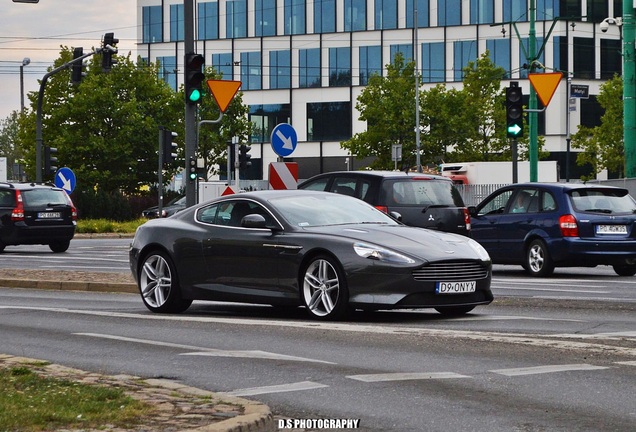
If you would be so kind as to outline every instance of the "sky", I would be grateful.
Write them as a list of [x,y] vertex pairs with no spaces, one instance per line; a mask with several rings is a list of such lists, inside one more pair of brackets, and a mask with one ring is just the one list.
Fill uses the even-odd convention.
[[24,96],[25,105],[29,104],[26,94],[33,91],[39,91],[40,85],[38,81],[46,74],[48,69],[59,56],[60,46],[75,47],[83,47],[86,54],[91,48],[100,46],[103,35],[112,31],[119,41],[118,46],[119,54],[126,55],[131,51],[136,56],[137,16],[137,0],[40,0],[38,4],[15,3],[11,0],[0,0],[0,120],[7,118],[13,110],[19,111],[21,107],[20,86],[20,68],[25,58],[30,59],[30,64],[23,66]]

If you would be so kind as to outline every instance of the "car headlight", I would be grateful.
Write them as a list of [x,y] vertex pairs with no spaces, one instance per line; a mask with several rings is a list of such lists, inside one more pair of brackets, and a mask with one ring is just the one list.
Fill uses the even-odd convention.
[[415,264],[414,260],[406,256],[388,249],[375,245],[360,243],[356,243],[352,246],[357,254],[362,257],[389,263],[410,264]]
[[472,239],[468,238],[467,239],[468,243],[472,249],[476,252],[479,258],[484,261],[491,261],[490,257],[488,253],[483,246],[482,246],[476,241]]

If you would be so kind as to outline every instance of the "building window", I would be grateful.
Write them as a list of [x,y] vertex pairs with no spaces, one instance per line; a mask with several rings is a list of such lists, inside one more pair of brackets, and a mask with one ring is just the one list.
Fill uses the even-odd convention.
[[600,78],[603,80],[611,79],[615,75],[621,75],[622,68],[621,45],[621,41],[617,40],[601,39],[601,53],[600,51],[601,59],[601,74]]
[[210,40],[219,38],[219,19],[218,2],[205,2],[198,4],[198,34],[200,40]]
[[307,103],[307,141],[338,141],[351,138],[351,119],[352,115],[350,102],[329,102],[325,103]]
[[212,54],[212,66],[217,72],[221,74],[223,79],[232,80],[233,76],[233,59],[231,53],[227,53],[223,54]]
[[[519,70],[520,78],[527,78],[529,70],[529,64],[530,60],[526,58],[529,52],[529,38],[525,38],[520,41],[519,52]],[[536,37],[536,48],[535,52],[538,53],[538,50],[543,46],[544,38]],[[545,65],[545,50],[544,50],[538,60],[541,64]],[[556,65],[554,69],[558,69]]]
[[422,64],[421,73],[423,82],[445,82],[445,44],[442,42],[438,42],[434,43],[422,43]]
[[159,78],[164,80],[173,90],[177,91],[177,75],[178,71],[177,66],[176,57],[172,56],[173,57],[158,57],[160,65],[159,74]]
[[306,0],[284,0],[284,16],[285,22],[284,31],[286,35],[303,34],[306,32]]
[[470,5],[470,24],[489,24],[494,22],[494,5],[493,0],[471,0]]
[[366,30],[366,0],[345,0],[344,7],[344,30],[348,32],[351,31],[359,31]]
[[[514,22],[527,21],[529,20],[528,13],[528,9],[527,0],[503,0],[503,22]],[[547,2],[553,0],[542,0]],[[538,14],[537,15],[537,19],[539,19]],[[547,10],[545,14],[547,16]],[[539,9],[537,7],[537,12]]]
[[364,86],[368,84],[370,77],[375,74],[380,76],[382,72],[381,51],[381,46],[364,46],[359,48],[360,65],[359,66],[359,84]]
[[[550,21],[559,15],[558,10],[558,5],[561,0],[536,0],[536,19],[540,21]],[[522,1],[518,0],[513,2],[516,8],[516,4],[519,3],[521,7],[526,7],[526,0]],[[506,3],[510,3],[511,0],[506,0],[504,4],[504,8],[506,5]]]
[[291,88],[291,54],[289,50],[284,50],[282,51],[272,51],[269,53],[270,65],[270,89]]
[[[609,16],[609,6],[607,0],[588,0],[587,5],[587,14],[586,14],[588,22],[601,22]],[[621,10],[615,10],[615,16],[622,16]]]
[[573,40],[573,55],[574,77],[578,79],[595,79],[595,53],[594,38],[583,38],[575,37]]
[[569,71],[568,58],[569,49],[568,38],[561,36],[554,36],[553,39],[553,66],[555,70]]
[[251,142],[270,142],[271,138],[271,134],[274,127],[281,123],[291,123],[291,106],[288,104],[266,104],[264,105],[251,105],[249,108],[249,120],[252,124],[252,131]]
[[275,0],[255,0],[255,36],[271,36],[276,35],[276,9],[277,5]]
[[454,81],[463,81],[464,75],[464,69],[470,61],[475,61],[477,58],[476,45],[476,41],[457,41],[453,43],[454,49],[454,56],[453,73]]
[[303,88],[316,87],[321,87],[320,55],[320,51],[319,47],[314,49],[307,49],[299,50],[299,87]]
[[329,48],[329,86],[333,87],[342,86],[351,86],[351,49],[348,47],[341,47],[337,48]]
[[314,0],[314,33],[327,33],[336,31],[336,0]]
[[588,99],[579,98],[581,111],[580,120],[581,126],[584,126],[590,128],[601,126],[601,119],[605,111],[598,102],[596,95],[589,95]]
[[259,90],[262,88],[261,73],[261,52],[245,52],[240,54],[241,62],[241,81],[243,90]]
[[390,56],[391,62],[394,62],[395,57],[397,53],[401,53],[404,60],[408,62],[413,60],[414,55],[413,50],[413,44],[396,44],[390,46]]
[[174,5],[170,5],[170,41],[184,41],[184,15],[183,4],[176,4]]
[[461,0],[448,0],[444,1],[438,1],[438,26],[446,26],[461,25]]
[[[429,16],[429,0],[416,0],[417,12],[418,28],[429,27],[430,23]],[[413,28],[414,14],[414,0],[406,0],[406,28]]]
[[235,0],[226,2],[226,38],[239,38],[247,36],[247,0]]
[[142,23],[143,43],[148,43],[163,42],[163,29],[162,10],[161,6],[150,6],[142,8],[142,17],[143,25]]
[[511,46],[510,39],[506,38],[490,39],[486,41],[487,50],[489,51],[491,60],[495,65],[504,69],[507,77],[510,77],[511,65]]
[[388,29],[397,29],[397,2],[394,0],[375,0],[375,30]]

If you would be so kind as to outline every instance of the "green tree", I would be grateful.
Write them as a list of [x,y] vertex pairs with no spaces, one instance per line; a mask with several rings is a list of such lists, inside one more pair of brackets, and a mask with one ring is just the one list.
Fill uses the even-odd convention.
[[7,158],[7,179],[15,179],[18,173],[13,173],[13,164],[17,162],[21,162],[22,154],[19,147],[16,145],[19,128],[18,120],[19,116],[18,111],[12,111],[8,117],[0,121],[0,156]]
[[581,180],[589,180],[604,169],[618,173],[619,177],[623,176],[625,163],[623,133],[623,81],[621,76],[615,76],[601,85],[597,99],[604,112],[600,119],[601,125],[594,127],[579,126],[578,131],[572,135],[572,147],[584,150],[577,155],[577,165],[591,164],[593,171],[592,176],[583,176]]

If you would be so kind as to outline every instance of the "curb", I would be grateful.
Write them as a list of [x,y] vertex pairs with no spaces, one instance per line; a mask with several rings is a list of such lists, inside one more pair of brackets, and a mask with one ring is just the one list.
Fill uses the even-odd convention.
[[41,281],[22,279],[0,279],[0,286],[11,288],[23,288],[51,290],[74,291],[104,292],[117,293],[130,293],[137,294],[138,290],[137,285],[133,283],[119,283],[97,282],[68,281],[50,280],[41,280]]

